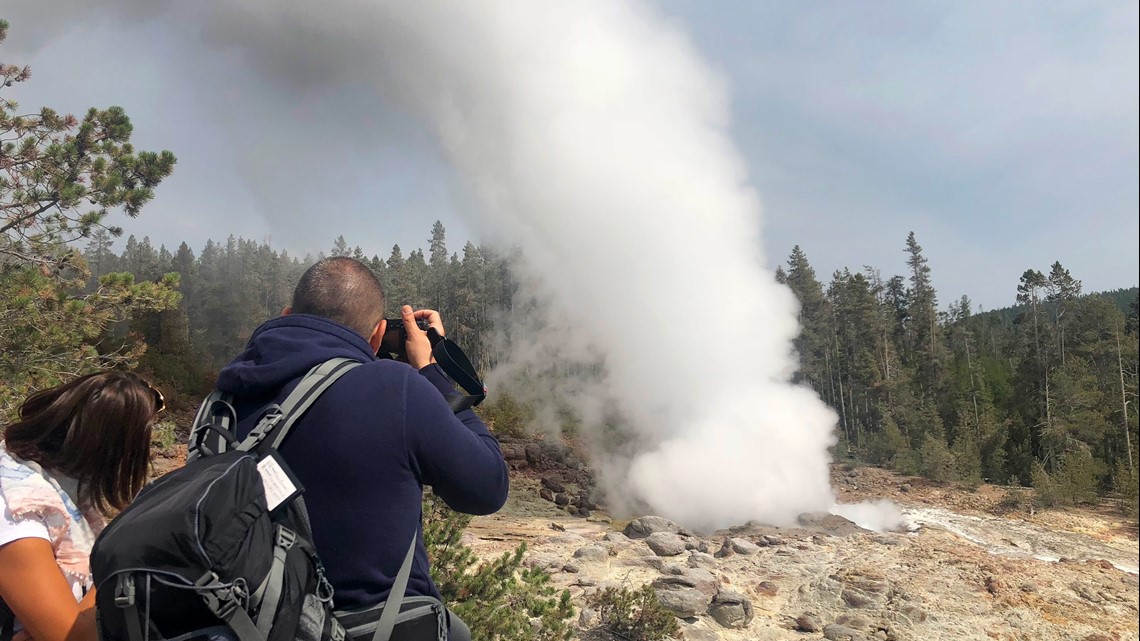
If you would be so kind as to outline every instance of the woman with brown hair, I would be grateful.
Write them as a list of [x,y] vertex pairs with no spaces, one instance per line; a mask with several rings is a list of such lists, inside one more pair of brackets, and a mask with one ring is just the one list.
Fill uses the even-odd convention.
[[125,371],[91,374],[28,397],[20,408],[18,421],[8,426],[0,443],[0,598],[16,619],[4,625],[0,611],[0,641],[14,632],[15,641],[95,641],[97,637],[89,561],[91,548],[108,515],[127,506],[147,481],[152,421],[165,408],[161,393],[142,378]]

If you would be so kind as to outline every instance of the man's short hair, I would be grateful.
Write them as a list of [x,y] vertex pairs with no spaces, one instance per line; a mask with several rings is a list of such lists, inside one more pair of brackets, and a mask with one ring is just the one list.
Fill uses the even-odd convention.
[[292,312],[323,317],[347,326],[366,338],[370,336],[375,327],[384,317],[385,302],[383,288],[378,278],[366,265],[350,257],[341,256],[324,259],[311,266],[302,276],[293,294]]

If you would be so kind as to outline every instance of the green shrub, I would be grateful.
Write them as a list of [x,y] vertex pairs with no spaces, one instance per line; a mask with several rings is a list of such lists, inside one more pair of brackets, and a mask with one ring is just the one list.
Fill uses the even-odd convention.
[[151,439],[151,449],[166,452],[180,441],[177,424],[172,421],[160,421],[153,424]]
[[574,631],[569,622],[575,614],[568,591],[557,592],[550,584],[550,576],[539,568],[523,569],[522,563],[526,548],[524,544],[494,560],[480,562],[471,549],[461,542],[461,537],[471,517],[451,511],[435,497],[427,496],[424,503],[424,535],[434,580],[448,606],[471,627],[473,638],[483,641],[569,641]]
[[492,401],[481,405],[477,410],[480,416],[494,431],[497,436],[516,437],[526,436],[535,418],[534,409],[529,405],[518,400],[506,390],[495,395]]
[[1121,507],[1122,512],[1128,516],[1135,518],[1140,512],[1140,487],[1138,487],[1138,475],[1135,470],[1130,468],[1125,461],[1119,462],[1113,475],[1113,486],[1116,492],[1120,495]]
[[1001,500],[994,506],[993,511],[999,514],[1026,510],[1032,502],[1031,498],[1026,490],[1019,488],[1013,488],[1006,491]]
[[1042,464],[1036,463],[1033,472],[1033,484],[1037,503],[1043,507],[1067,506],[1094,503],[1097,499],[1097,491],[1099,480],[1103,473],[1103,464],[1095,460],[1087,450],[1082,448],[1066,453],[1052,474],[1048,473]]
[[660,603],[655,589],[647,583],[637,590],[630,590],[626,587],[618,588],[611,587],[595,593],[587,598],[586,605],[596,610],[603,628],[631,641],[658,641],[679,636],[679,628],[675,615]]
[[1038,506],[1045,507],[1054,507],[1062,504],[1062,497],[1057,484],[1041,463],[1035,461],[1032,473],[1032,485],[1034,489],[1034,501]]
[[975,489],[982,484],[982,457],[976,442],[969,434],[959,434],[951,450],[953,462],[953,476],[954,480],[965,485],[971,489]]
[[886,416],[881,430],[869,438],[866,453],[867,460],[873,464],[891,468],[898,469],[898,464],[910,456],[909,444],[906,437],[902,432],[897,424],[890,416]]
[[919,468],[921,475],[933,481],[941,483],[950,480],[953,472],[954,462],[953,456],[942,438],[928,433],[918,454]]

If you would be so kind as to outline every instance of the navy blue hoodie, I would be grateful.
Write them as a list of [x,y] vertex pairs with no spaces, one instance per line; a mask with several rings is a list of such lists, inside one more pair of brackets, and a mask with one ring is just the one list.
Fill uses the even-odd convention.
[[417,371],[406,363],[377,359],[365,339],[348,328],[322,317],[296,314],[270,320],[255,331],[244,351],[220,373],[217,385],[222,392],[233,395],[239,419],[239,436],[246,436],[267,404],[281,402],[311,367],[338,356],[363,362],[332,385],[294,427],[279,451],[303,485],[315,543],[335,591],[334,604],[340,610],[373,605],[385,600],[415,532],[418,542],[407,594],[440,597],[431,579],[421,528],[423,485],[427,485],[453,509],[470,514],[489,514],[501,508],[508,494],[508,472],[497,441],[471,409],[453,415],[443,396],[457,392],[436,364]]

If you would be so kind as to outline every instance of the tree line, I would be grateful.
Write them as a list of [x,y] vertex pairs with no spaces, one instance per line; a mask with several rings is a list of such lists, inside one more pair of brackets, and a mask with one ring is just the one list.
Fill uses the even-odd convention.
[[172,252],[164,246],[155,248],[149,238],[128,237],[121,252],[114,252],[115,238],[104,229],[94,230],[82,254],[91,274],[86,291],[95,291],[105,279],[128,273],[133,282],[177,281],[180,304],[159,310],[142,310],[110,333],[135,338],[147,347],[139,362],[148,371],[173,386],[174,390],[194,397],[210,387],[217,370],[241,350],[255,328],[287,307],[300,275],[318,259],[328,256],[352,256],[370,267],[382,281],[388,302],[387,317],[398,317],[401,304],[438,309],[444,317],[450,338],[462,344],[475,365],[485,371],[494,366],[494,352],[490,349],[494,317],[510,310],[515,288],[511,267],[512,254],[467,241],[460,253],[447,251],[445,227],[438,220],[432,228],[427,252],[418,247],[406,255],[397,243],[386,258],[367,254],[358,246],[351,246],[341,235],[327,252],[299,257],[274,249],[270,244],[231,236],[220,242],[210,240],[196,253],[184,241]]
[[989,482],[1037,487],[1045,502],[1086,502],[1115,491],[1136,511],[1138,337],[1136,289],[1084,296],[1081,282],[1057,261],[1045,272],[1030,268],[1010,288],[1014,308],[976,314],[966,295],[940,310],[927,259],[913,232],[906,238],[907,273],[885,277],[875,268],[836,271],[826,285],[818,279],[804,252],[797,245],[776,275],[799,297],[802,332],[795,342],[802,362],[799,376],[836,410],[839,418],[839,453],[941,481]]
[[[775,276],[799,297],[802,332],[794,344],[801,358],[800,381],[812,387],[838,414],[839,454],[942,481],[988,482],[1039,487],[1057,501],[1089,501],[1107,493],[1136,496],[1138,339],[1136,289],[1084,296],[1081,283],[1058,261],[1045,272],[1029,268],[1011,288],[1013,307],[978,314],[965,295],[941,309],[929,264],[913,233],[906,238],[907,273],[886,278],[875,268],[836,271],[826,285],[818,279],[805,253],[797,246]],[[383,281],[392,309],[403,303],[440,309],[454,338],[468,349],[482,370],[493,366],[496,356],[490,342],[498,316],[510,310],[516,285],[511,254],[467,242],[461,254],[447,250],[445,226],[435,222],[426,249],[416,248],[406,255],[397,244],[386,258],[368,254],[339,237],[327,253],[299,258],[254,241],[231,237],[222,242],[208,241],[197,255],[183,242],[174,252],[130,236],[118,255],[106,233],[95,232],[83,253],[92,271],[91,289],[102,277],[125,271],[138,282],[157,281],[175,272],[183,300],[177,307],[139,314],[128,328],[148,345],[141,364],[179,389],[200,394],[212,381],[213,371],[240,350],[255,326],[280,312],[304,268],[323,255],[350,255],[370,266]]]

